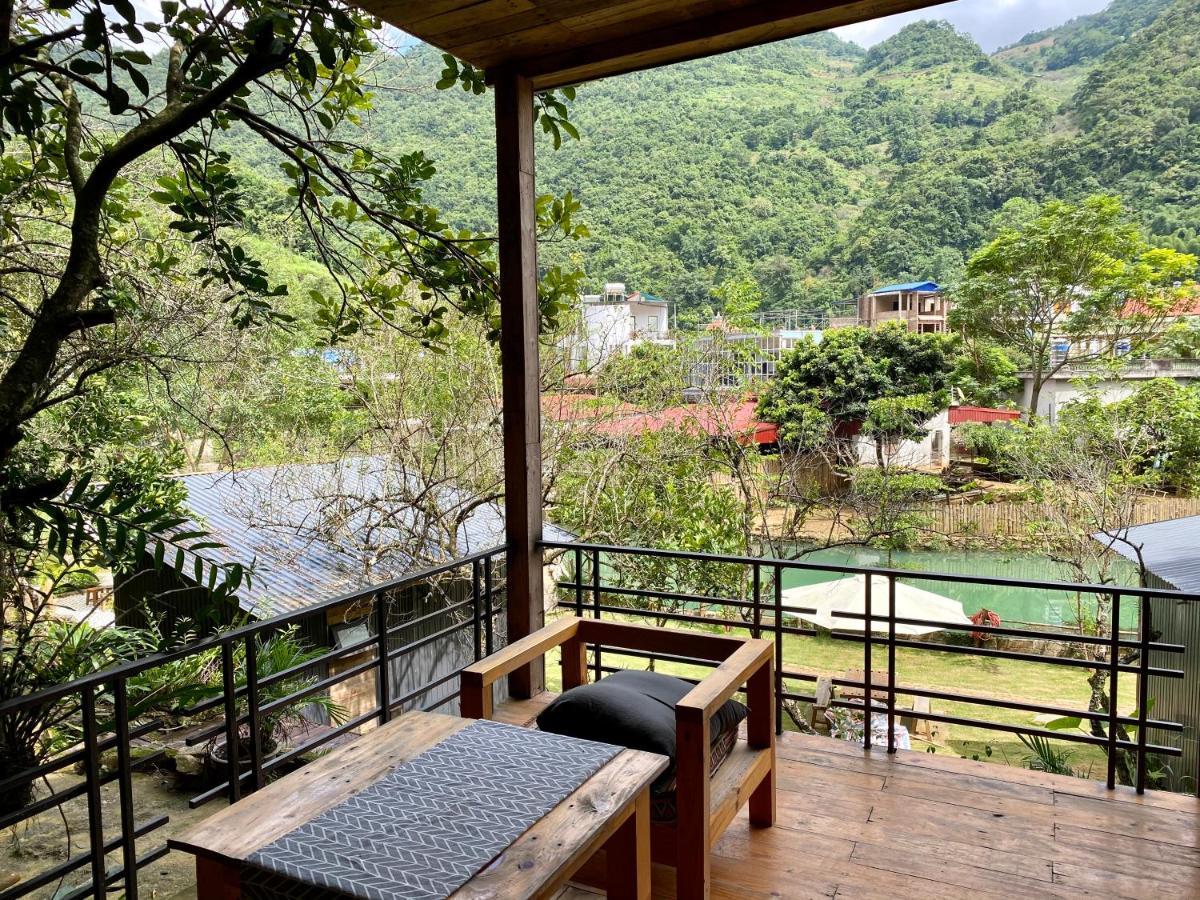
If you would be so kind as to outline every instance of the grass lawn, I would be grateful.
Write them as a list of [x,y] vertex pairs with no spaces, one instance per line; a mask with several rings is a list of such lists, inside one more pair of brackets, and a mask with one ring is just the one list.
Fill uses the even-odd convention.
[[[1088,669],[1044,663],[979,657],[960,653],[937,651],[933,643],[926,649],[896,648],[897,682],[933,690],[977,695],[983,697],[1085,710],[1089,699]],[[1026,765],[1029,752],[1016,735],[998,730],[934,723],[935,737],[931,743],[913,739],[913,748],[1020,766]],[[839,677],[850,669],[863,669],[863,645],[826,636],[785,636],[784,649],[786,671]],[[1036,713],[931,699],[930,711],[1005,724],[1036,725],[1040,722]],[[1059,741],[1071,754],[1070,763],[1081,775],[1102,779],[1106,772],[1106,756],[1100,747]],[[1119,708],[1124,715],[1136,710],[1136,676],[1125,673],[1120,679]],[[702,667],[660,662],[656,670],[699,679],[705,671]],[[605,652],[604,663],[627,668],[645,668],[646,660]],[[551,690],[559,690],[560,677],[555,656],[546,673]],[[787,686],[794,693],[811,693],[814,681],[789,680]],[[873,654],[873,670],[886,669],[886,650],[876,645]],[[898,693],[898,705],[911,706],[911,698]]]

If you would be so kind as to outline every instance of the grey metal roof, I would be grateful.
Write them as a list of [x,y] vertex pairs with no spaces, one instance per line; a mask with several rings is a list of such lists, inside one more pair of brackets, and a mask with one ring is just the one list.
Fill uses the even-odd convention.
[[[498,503],[480,501],[468,492],[442,485],[431,489],[424,481],[376,457],[361,457],[332,463],[277,466],[179,476],[187,491],[186,505],[194,520],[173,531],[204,529],[225,546],[202,551],[204,559],[215,564],[236,562],[253,567],[253,577],[237,591],[240,608],[260,618],[304,608],[337,596],[398,578],[433,564],[505,544],[505,517]],[[547,522],[546,540],[571,541],[572,534]],[[452,540],[448,531],[458,521]]]
[[1159,578],[1182,591],[1200,591],[1200,516],[1192,516],[1126,528],[1118,533],[1119,541],[1099,533],[1092,537],[1134,562],[1138,562],[1137,547],[1147,569]]

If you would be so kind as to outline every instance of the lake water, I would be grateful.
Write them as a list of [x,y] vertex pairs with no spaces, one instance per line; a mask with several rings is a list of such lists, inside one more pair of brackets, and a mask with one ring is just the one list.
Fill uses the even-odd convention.
[[[914,571],[956,573],[1012,579],[1051,581],[1076,581],[1070,568],[1045,557],[1029,553],[980,551],[886,551],[857,547],[815,550],[801,557],[802,562],[842,565],[889,567]],[[1087,618],[1094,617],[1095,595],[1085,594],[1081,599],[1073,592],[943,582],[913,578],[907,583],[959,600],[968,616],[985,607],[996,612],[1006,624],[1025,623],[1068,625],[1075,623],[1081,601]],[[833,573],[794,571],[784,573],[784,588],[834,580]],[[1131,562],[1120,559],[1115,561],[1109,574],[1119,584],[1137,585],[1137,569]],[[1123,629],[1136,626],[1136,606],[1131,602],[1123,605],[1121,619]]]

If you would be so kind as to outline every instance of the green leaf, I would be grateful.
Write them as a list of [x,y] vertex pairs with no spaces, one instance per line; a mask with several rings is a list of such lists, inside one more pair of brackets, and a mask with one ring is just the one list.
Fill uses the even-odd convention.
[[1077,730],[1082,726],[1082,721],[1081,717],[1073,716],[1068,716],[1055,719],[1045,723],[1045,728],[1055,731],[1066,730]]

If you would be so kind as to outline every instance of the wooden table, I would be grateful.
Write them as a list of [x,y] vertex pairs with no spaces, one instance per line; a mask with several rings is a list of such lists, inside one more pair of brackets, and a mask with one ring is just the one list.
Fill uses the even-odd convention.
[[[596,851],[605,848],[608,897],[644,900],[650,896],[650,854],[649,785],[669,764],[665,756],[624,749],[452,895],[456,898],[541,898],[553,896]],[[169,846],[196,854],[198,900],[232,900],[241,896],[240,870],[250,855],[373,783],[394,767],[413,758],[469,724],[472,720],[430,713],[410,712],[301,768],[169,840]]]

